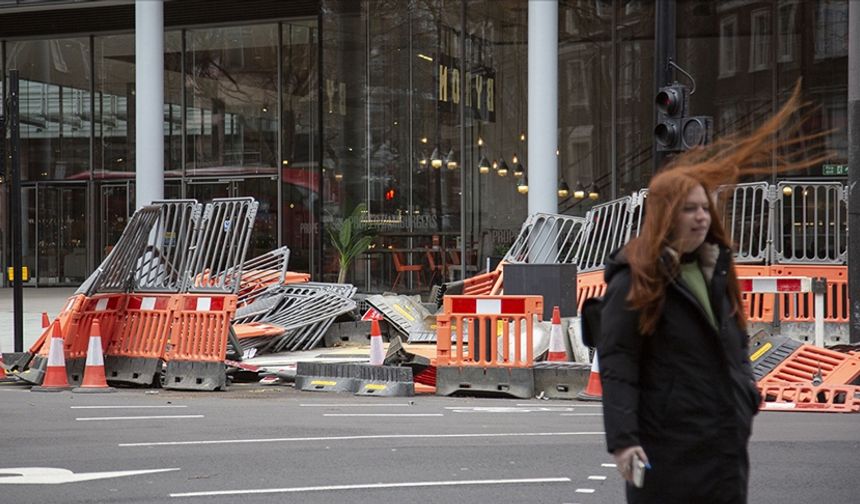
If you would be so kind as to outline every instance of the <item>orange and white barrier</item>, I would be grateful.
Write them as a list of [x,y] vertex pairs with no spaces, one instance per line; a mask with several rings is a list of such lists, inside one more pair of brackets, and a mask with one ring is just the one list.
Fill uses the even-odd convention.
[[370,345],[370,364],[376,366],[381,366],[384,360],[385,354],[378,320],[374,319],[371,322]]
[[589,377],[586,387],[583,391],[578,394],[578,398],[582,400],[593,401],[598,401],[602,400],[602,386],[599,375],[599,366],[597,353],[595,352]]
[[805,277],[771,276],[766,277],[759,276],[755,277],[739,277],[738,282],[741,293],[764,294],[803,293],[814,292],[814,322],[815,346],[824,347],[824,299],[825,289],[813,291],[813,282],[811,278]]
[[35,386],[30,389],[33,391],[54,391],[69,390],[70,388],[66,372],[63,345],[63,340],[61,331],[59,321],[55,321],[51,328],[51,337],[49,343],[48,359],[43,381],[41,386]]
[[552,318],[552,325],[550,338],[549,349],[547,356],[547,361],[554,362],[567,362],[568,360],[561,328],[560,314],[560,310],[558,306],[554,306]]
[[97,319],[92,322],[85,367],[81,385],[73,390],[73,392],[112,392],[116,390],[108,386],[106,379],[104,364],[102,342],[99,319]]

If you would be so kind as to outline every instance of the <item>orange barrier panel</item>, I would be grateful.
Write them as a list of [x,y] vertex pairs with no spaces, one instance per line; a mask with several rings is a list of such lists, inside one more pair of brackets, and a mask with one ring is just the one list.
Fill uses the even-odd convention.
[[[87,298],[83,293],[70,297],[58,315],[55,320],[59,320],[61,331],[65,338],[73,318],[82,308]],[[30,347],[29,352],[47,358],[49,345],[45,344],[50,337],[51,331],[51,325],[44,329],[39,339]]]
[[583,303],[589,298],[602,296],[605,292],[606,288],[606,284],[604,280],[604,270],[599,270],[577,274],[577,312],[581,314]]
[[497,280],[501,274],[501,265],[495,270],[487,273],[483,273],[464,280],[463,293],[465,295],[490,295]]
[[[442,315],[437,316],[437,361],[439,366],[484,366],[507,367],[531,367],[533,363],[533,349],[532,336],[534,315],[540,318],[543,312],[543,300],[541,296],[445,296]],[[499,351],[499,337],[501,337],[501,355]],[[456,343],[452,347],[452,336]]]
[[108,381],[112,381],[144,385],[150,385],[160,374],[176,303],[172,294],[128,294],[125,311],[118,316],[105,353],[105,367]]
[[[847,266],[809,265],[775,265],[770,267],[772,276],[785,276],[824,277],[827,281],[827,287],[825,295],[825,322],[847,323],[850,317],[849,312],[849,307],[847,277]],[[814,322],[814,293],[785,294],[780,294],[780,319],[789,322]]]
[[249,322],[251,323],[235,324],[232,326],[236,336],[239,340],[258,337],[271,337],[278,336],[284,333],[285,329],[283,327],[272,324],[259,322]]
[[98,318],[101,333],[102,353],[104,353],[113,335],[117,320],[126,309],[127,293],[112,293],[110,294],[97,294],[85,300],[80,311],[73,316],[67,332],[66,332],[64,344],[67,370],[69,375],[69,381],[74,385],[80,384],[83,378],[92,324],[94,320]]
[[769,383],[759,385],[762,397],[761,410],[770,411],[819,412],[851,413],[860,412],[860,387],[847,385],[838,386],[834,385],[813,386],[808,384],[786,383]]
[[230,324],[237,308],[237,295],[208,295],[186,294],[177,296],[177,307],[175,320],[171,332],[169,350],[166,355],[167,367],[164,388],[202,390],[216,390],[226,388],[226,377],[224,363]]
[[853,353],[844,353],[817,347],[813,345],[802,345],[778,365],[767,375],[761,379],[759,383],[810,383],[820,374],[821,383],[837,385],[851,384],[860,374],[860,355]]
[[[774,294],[745,292],[741,294],[747,320],[751,322],[773,322],[773,315]],[[737,277],[771,276],[771,272],[769,267],[764,265],[746,265],[740,264],[736,266]]]

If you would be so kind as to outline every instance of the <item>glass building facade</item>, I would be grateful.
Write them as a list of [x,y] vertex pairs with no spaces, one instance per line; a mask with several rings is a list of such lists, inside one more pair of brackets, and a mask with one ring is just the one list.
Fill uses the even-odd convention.
[[[248,256],[284,245],[291,247],[291,271],[308,271],[318,280],[335,281],[339,263],[327,235],[359,203],[368,207],[362,219],[378,231],[373,244],[354,264],[347,279],[363,290],[426,293],[431,283],[472,274],[506,251],[527,216],[527,197],[517,188],[528,176],[528,2],[521,0],[327,0],[292,3],[254,0],[250,3],[215,1],[193,12],[199,0],[165,2],[164,61],[164,144],[165,198],[254,197],[261,203]],[[46,4],[33,13],[13,2],[0,2],[0,34],[4,97],[10,69],[19,74],[24,263],[33,273],[29,285],[77,285],[96,267],[117,240],[134,208],[135,110],[147,104],[136,103],[133,6],[72,8],[63,17]],[[690,112],[713,117],[715,134],[747,132],[779,108],[800,78],[804,98],[817,106],[804,124],[805,133],[825,132],[832,160],[791,177],[813,180],[844,179],[847,153],[848,0],[707,1],[677,0],[673,42],[676,62],[696,80]],[[655,2],[643,0],[558,0],[558,182],[571,192],[558,200],[560,213],[584,215],[592,206],[645,187],[658,164],[653,153],[655,57],[662,34]],[[2,263],[10,265],[8,175],[0,186]],[[53,15],[60,19],[48,29],[15,26],[13,17]],[[110,28],[88,29],[87,18],[116,13]],[[409,264],[421,266],[393,287],[398,270]]]

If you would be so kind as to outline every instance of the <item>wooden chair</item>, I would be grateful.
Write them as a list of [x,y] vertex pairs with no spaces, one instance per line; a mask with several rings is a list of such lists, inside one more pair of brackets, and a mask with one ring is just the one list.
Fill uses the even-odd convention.
[[432,286],[433,282],[437,275],[444,281],[444,265],[436,263],[433,251],[428,250],[426,253],[427,260],[430,272],[430,276],[428,282],[428,284]]
[[405,272],[418,272],[418,284],[420,288],[422,286],[423,272],[423,264],[404,264],[402,256],[400,252],[394,252],[392,255],[395,269],[397,273],[390,290],[394,291],[401,278],[402,274]]

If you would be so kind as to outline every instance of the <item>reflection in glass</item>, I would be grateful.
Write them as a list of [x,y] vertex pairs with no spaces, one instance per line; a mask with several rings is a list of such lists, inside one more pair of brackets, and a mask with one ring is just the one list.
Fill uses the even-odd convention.
[[187,53],[186,58],[187,142],[186,169],[188,175],[211,175],[249,173],[276,173],[277,135],[278,120],[277,107],[277,24],[191,30],[186,32]]
[[63,39],[19,41],[7,42],[7,70],[19,70],[19,96],[22,180],[74,179],[89,178],[91,117],[90,96],[90,68],[91,62],[89,42],[87,38],[69,38]]

